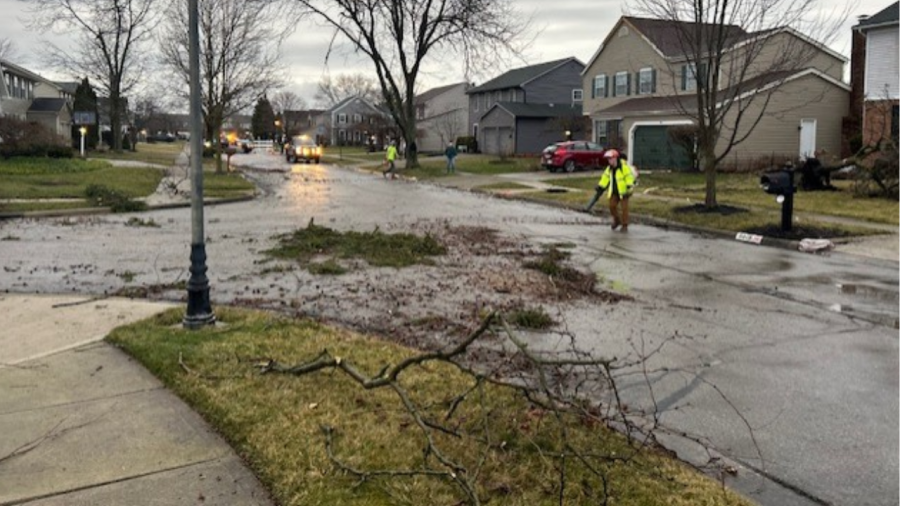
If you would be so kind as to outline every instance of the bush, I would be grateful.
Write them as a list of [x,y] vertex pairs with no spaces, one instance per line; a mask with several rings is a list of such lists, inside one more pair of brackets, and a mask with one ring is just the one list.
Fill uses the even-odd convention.
[[469,153],[476,153],[478,149],[478,144],[476,138],[473,136],[461,136],[456,139],[456,146],[464,145]]
[[91,184],[85,190],[86,197],[97,206],[108,206],[113,213],[127,212],[133,212],[146,210],[147,206],[144,202],[136,201],[132,200],[127,196],[117,191],[101,185]]
[[50,155],[51,150],[56,154],[63,154],[65,151],[55,151],[59,148],[64,148],[65,144],[62,138],[51,131],[40,123],[25,121],[10,117],[0,117],[0,137],[3,141],[0,145],[0,157],[7,159],[15,156],[28,157],[45,157]]
[[73,158],[75,155],[75,151],[72,147],[68,146],[57,145],[55,146],[50,146],[47,151],[47,156],[51,158],[61,159],[62,158]]

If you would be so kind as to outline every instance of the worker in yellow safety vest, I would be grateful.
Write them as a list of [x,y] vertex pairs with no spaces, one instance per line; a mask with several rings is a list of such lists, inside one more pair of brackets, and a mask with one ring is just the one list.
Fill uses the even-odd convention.
[[[606,192],[609,199],[609,208],[613,220],[611,227],[614,231],[620,227],[624,233],[628,231],[628,199],[632,195],[635,183],[635,171],[629,166],[625,160],[621,160],[618,151],[613,148],[605,152],[604,156],[608,164],[599,181],[595,195],[584,210],[589,212],[602,193]],[[621,217],[618,209],[620,204],[622,208]]]

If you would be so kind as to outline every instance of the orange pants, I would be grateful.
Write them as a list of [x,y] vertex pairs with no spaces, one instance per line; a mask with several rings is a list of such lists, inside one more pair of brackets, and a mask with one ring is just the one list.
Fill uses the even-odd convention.
[[[628,205],[629,196],[621,197],[612,194],[609,199],[609,207],[610,213],[613,219],[613,230],[620,225],[627,229],[629,216]],[[622,210],[621,217],[620,217],[618,209],[621,203]]]

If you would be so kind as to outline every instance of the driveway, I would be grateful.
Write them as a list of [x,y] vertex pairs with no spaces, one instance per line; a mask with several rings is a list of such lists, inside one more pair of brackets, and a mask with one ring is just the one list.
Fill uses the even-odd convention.
[[[662,345],[662,352],[651,357],[646,376],[620,378],[623,393],[633,405],[654,409],[675,432],[697,436],[725,455],[738,472],[726,481],[763,504],[897,505],[898,445],[898,263],[838,253],[821,256],[757,246],[697,234],[636,225],[626,234],[611,231],[606,220],[566,210],[407,181],[397,181],[325,164],[288,166],[275,156],[248,173],[265,191],[256,201],[207,208],[205,229],[212,302],[270,308],[331,321],[414,345],[441,344],[443,330],[472,326],[484,306],[540,305],[559,322],[556,331],[528,336],[535,346],[555,348],[574,336],[579,347],[605,356],[630,357]],[[0,222],[1,287],[15,292],[111,294],[123,290],[145,297],[180,301],[189,263],[190,209],[168,209],[138,215],[146,226],[136,226],[130,215]],[[434,265],[401,269],[361,268],[343,276],[317,276],[267,259],[263,252],[275,244],[274,236],[306,226],[310,221],[339,230],[430,233],[449,244],[450,253]],[[571,253],[571,265],[596,273],[599,290],[629,296],[624,300],[600,297],[565,297],[536,289],[543,281],[523,271],[520,262],[554,244]],[[663,440],[683,458],[702,466],[710,456],[687,439],[673,435]],[[439,314],[448,325],[433,332],[410,324]]]

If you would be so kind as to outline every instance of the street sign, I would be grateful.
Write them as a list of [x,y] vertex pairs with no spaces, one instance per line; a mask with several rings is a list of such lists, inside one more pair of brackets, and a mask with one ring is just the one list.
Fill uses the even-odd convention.
[[76,125],[91,125],[96,124],[96,116],[94,112],[85,112],[77,111],[73,113],[73,123]]

